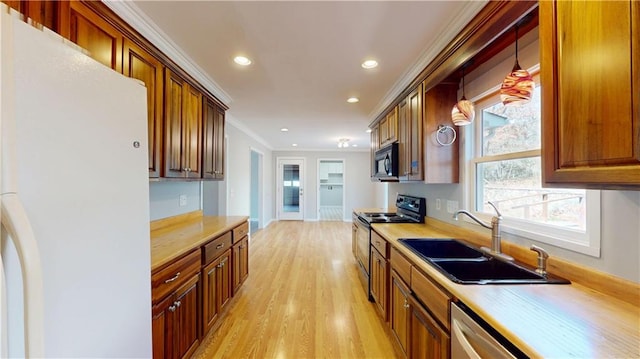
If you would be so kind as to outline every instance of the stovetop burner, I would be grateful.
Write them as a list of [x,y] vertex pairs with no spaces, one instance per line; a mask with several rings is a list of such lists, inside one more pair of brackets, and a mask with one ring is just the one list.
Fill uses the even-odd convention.
[[426,212],[426,199],[422,198],[399,194],[396,199],[397,213],[376,213],[366,212],[358,214],[360,219],[367,223],[423,223]]

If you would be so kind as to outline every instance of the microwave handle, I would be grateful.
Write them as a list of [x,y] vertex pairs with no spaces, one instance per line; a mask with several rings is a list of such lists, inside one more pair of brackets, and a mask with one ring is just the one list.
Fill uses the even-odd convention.
[[384,161],[384,169],[386,174],[389,174],[390,170],[391,160],[389,156],[389,154],[386,154]]

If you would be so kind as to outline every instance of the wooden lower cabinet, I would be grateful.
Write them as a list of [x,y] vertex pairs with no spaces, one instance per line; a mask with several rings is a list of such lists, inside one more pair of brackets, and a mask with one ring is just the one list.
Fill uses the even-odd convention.
[[173,293],[153,307],[152,334],[154,359],[161,358],[189,358],[199,345],[199,295],[200,275],[196,273]]
[[388,267],[386,258],[382,255],[376,249],[372,247],[370,252],[371,256],[370,281],[371,282],[370,291],[375,303],[376,308],[382,319],[387,320],[387,296],[388,288],[387,284],[388,276]]
[[394,337],[402,350],[406,357],[408,351],[410,312],[409,297],[411,292],[407,285],[402,280],[398,274],[392,268],[391,273],[390,291],[389,320],[389,325]]
[[448,333],[444,330],[438,324],[412,295],[409,299],[410,320],[409,357],[414,358],[445,359],[449,358],[450,344],[450,338]]
[[231,262],[231,249],[227,249],[224,253],[205,266],[202,271],[203,279],[203,311],[202,315],[203,321],[203,335],[206,335],[216,322],[221,312],[230,299],[232,294],[231,279],[232,279]]
[[243,238],[238,241],[234,240],[235,244],[233,246],[233,294],[235,295],[239,290],[241,286],[248,277],[249,271],[248,261],[249,259],[249,247],[248,236],[245,235]]

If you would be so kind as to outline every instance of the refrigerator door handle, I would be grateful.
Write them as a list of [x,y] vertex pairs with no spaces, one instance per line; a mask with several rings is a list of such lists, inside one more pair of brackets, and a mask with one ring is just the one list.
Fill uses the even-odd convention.
[[29,221],[23,206],[16,193],[2,194],[1,213],[0,221],[7,231],[13,242],[20,260],[24,289],[25,347],[25,356],[29,358],[44,357],[44,315],[43,290],[42,269],[38,247]]

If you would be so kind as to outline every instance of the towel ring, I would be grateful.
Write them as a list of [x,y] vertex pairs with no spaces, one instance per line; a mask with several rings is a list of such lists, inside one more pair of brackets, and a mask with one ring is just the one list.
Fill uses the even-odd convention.
[[[447,146],[452,145],[455,141],[457,136],[456,133],[455,129],[450,126],[440,125],[439,125],[435,135],[435,139],[438,144],[442,146]],[[449,130],[452,134],[451,138],[449,142],[444,142],[440,140],[440,134],[446,134]]]

